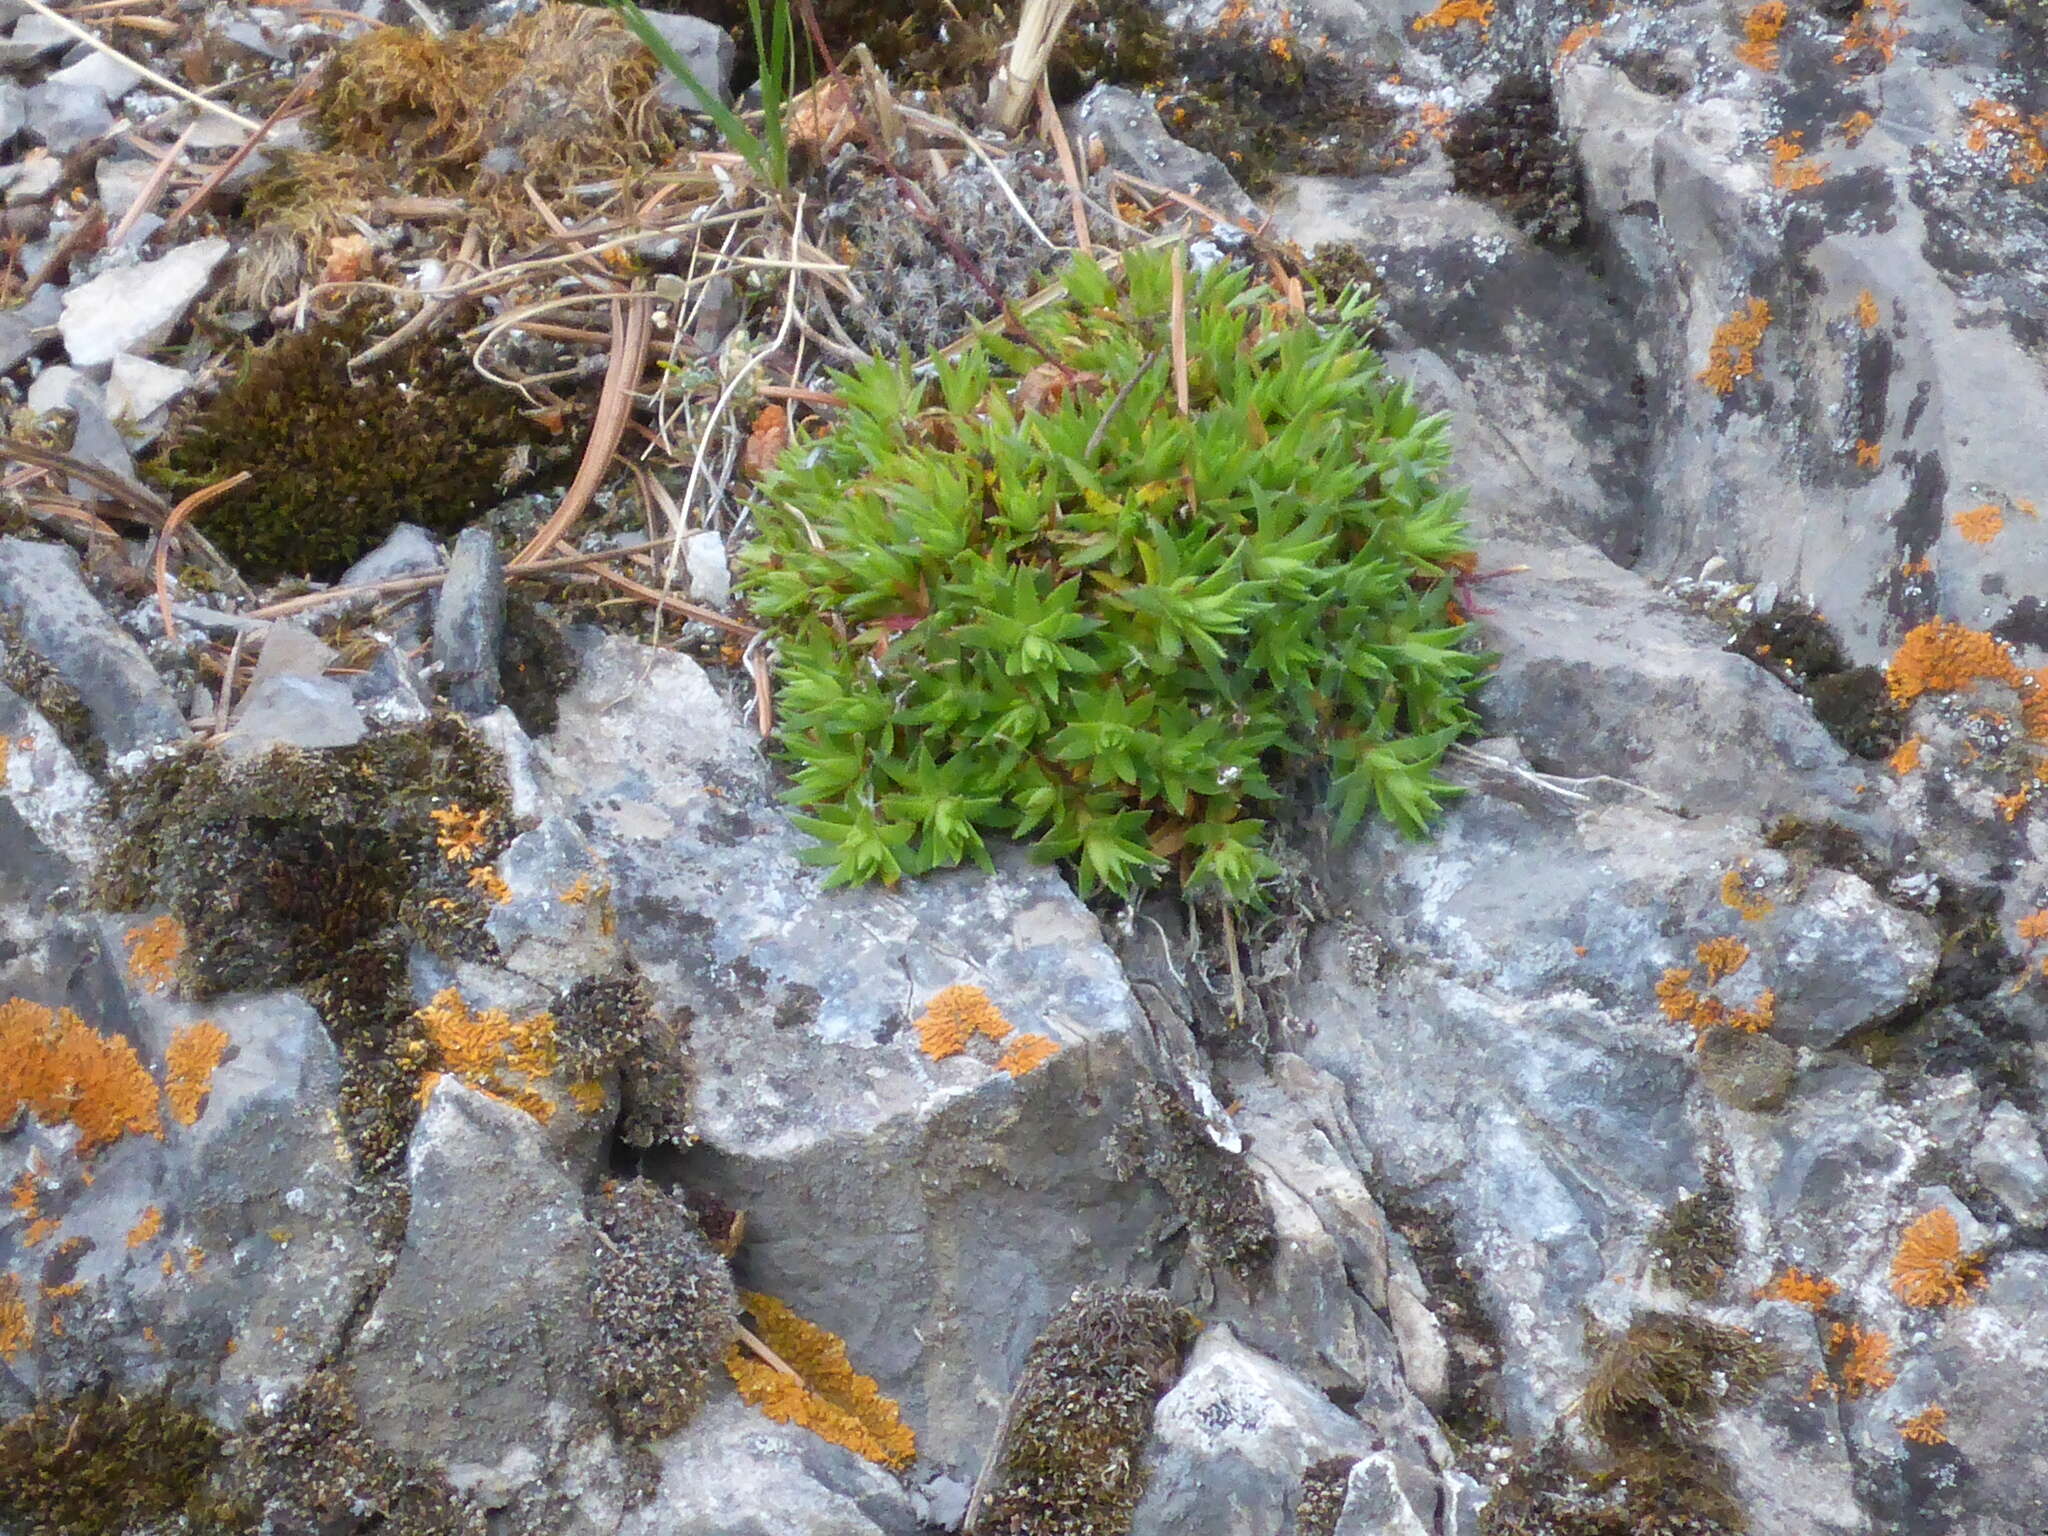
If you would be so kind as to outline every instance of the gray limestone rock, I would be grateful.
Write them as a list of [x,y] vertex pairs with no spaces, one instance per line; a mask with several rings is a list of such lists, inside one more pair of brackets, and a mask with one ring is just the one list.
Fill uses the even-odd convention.
[[227,239],[215,237],[184,244],[156,259],[110,269],[68,290],[58,325],[71,363],[84,369],[110,363],[118,354],[147,352],[166,339],[206,287],[214,270],[229,252]]
[[53,155],[63,156],[109,133],[114,123],[103,92],[90,85],[62,83],[53,78],[26,91],[24,115],[28,135],[42,143]]
[[13,538],[0,539],[0,606],[16,621],[23,641],[78,693],[90,717],[92,728],[112,757],[181,741],[188,735],[185,719],[142,651],[86,589],[75,556],[65,547]]
[[456,540],[435,612],[433,653],[450,706],[468,715],[487,714],[501,703],[500,661],[505,615],[505,582],[502,557],[488,529],[466,529]]
[[2042,1130],[2036,1120],[2011,1102],[2002,1102],[1992,1111],[1973,1155],[1972,1167],[1981,1183],[1994,1194],[2016,1220],[2029,1228],[2048,1226],[2048,1154],[2044,1154]]
[[[726,30],[698,17],[650,11],[647,17],[689,70],[699,86],[721,102],[730,103],[732,96],[732,74],[736,57],[736,45]],[[666,107],[686,111],[701,111],[697,97],[680,81],[664,74],[656,95]]]
[[348,681],[337,678],[279,675],[252,686],[242,703],[240,715],[221,747],[232,759],[247,760],[280,746],[319,748],[351,745],[363,738],[366,728],[363,712],[357,707]]
[[1097,84],[1071,112],[1070,130],[1077,142],[1099,141],[1112,163],[1142,179],[1195,195],[1209,206],[1226,213],[1257,218],[1258,210],[1217,158],[1182,144],[1165,131],[1153,102],[1119,85]]

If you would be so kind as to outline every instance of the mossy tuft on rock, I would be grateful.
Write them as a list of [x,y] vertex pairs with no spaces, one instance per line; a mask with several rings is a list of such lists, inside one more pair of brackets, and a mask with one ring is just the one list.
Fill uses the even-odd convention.
[[1144,1488],[1143,1454],[1157,1403],[1176,1381],[1198,1325],[1161,1291],[1093,1289],[1078,1293],[1047,1325],[1030,1350],[968,1523],[975,1536],[1093,1536],[1126,1531]]
[[520,397],[479,377],[461,346],[429,337],[352,375],[347,362],[398,321],[369,305],[357,305],[340,318],[282,336],[249,355],[238,378],[178,427],[144,472],[161,485],[180,493],[247,469],[252,479],[203,513],[202,531],[248,575],[295,574],[332,578],[407,520],[447,535],[527,481],[546,432],[522,413]]
[[1721,1159],[1709,1161],[1701,1189],[1674,1203],[1648,1236],[1653,1269],[1671,1286],[1696,1300],[1709,1301],[1718,1298],[1729,1274],[1740,1258],[1740,1238],[1733,1197]]
[[592,1306],[598,1338],[594,1362],[620,1432],[633,1439],[651,1439],[674,1433],[687,1423],[706,1397],[738,1325],[738,1296],[723,1260],[710,1246],[689,1206],[649,1180],[635,1179],[612,1183],[599,1196],[592,1216],[605,1239],[599,1250]]
[[643,976],[629,967],[607,976],[583,977],[570,986],[554,1009],[565,1077],[597,1080],[616,1070],[620,1077],[621,1105],[617,1136],[627,1147],[643,1150],[661,1144],[686,1147],[697,1138],[690,1118],[695,1075],[687,1050],[688,1014],[671,1014],[657,1007],[653,989]]
[[1276,1246],[1274,1223],[1259,1190],[1257,1180],[1244,1158],[1226,1151],[1205,1133],[1199,1119],[1177,1090],[1146,1081],[1135,1089],[1133,1118],[1119,1131],[1111,1147],[1113,1165],[1121,1179],[1142,1173],[1156,1180],[1194,1237],[1200,1256],[1250,1281],[1268,1265]]
[[0,1427],[0,1523],[14,1536],[133,1536],[139,1532],[182,1532],[189,1536],[223,1536],[246,1529],[244,1508],[218,1484],[225,1436],[212,1422],[161,1390],[132,1397],[102,1390],[40,1402],[30,1411]]

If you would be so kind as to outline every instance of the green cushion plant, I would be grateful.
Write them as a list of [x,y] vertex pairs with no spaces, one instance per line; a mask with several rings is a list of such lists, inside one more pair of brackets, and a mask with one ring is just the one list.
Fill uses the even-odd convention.
[[834,883],[897,879],[972,859],[987,867],[986,834],[1034,840],[1038,856],[1072,860],[1084,895],[1103,887],[1122,896],[1176,873],[1186,888],[1253,902],[1277,871],[1258,810],[1282,797],[1282,781],[1323,762],[1339,837],[1372,809],[1419,836],[1453,788],[1434,774],[1447,748],[1476,723],[1470,697],[1485,669],[1453,604],[1455,576],[1469,554],[1456,493],[1438,482],[1448,454],[1443,417],[1424,417],[1366,343],[1370,301],[1347,290],[1324,315],[1302,318],[1228,262],[1188,279],[1185,306],[1187,413],[1177,407],[1172,356],[1172,254],[1133,249],[1118,279],[1084,257],[1066,273],[1064,302],[1031,321],[1038,349],[990,334],[931,364],[877,361],[835,381],[845,403],[823,435],[798,438],[759,489],[758,536],[743,553],[743,590],[780,647],[779,722],[796,804]]

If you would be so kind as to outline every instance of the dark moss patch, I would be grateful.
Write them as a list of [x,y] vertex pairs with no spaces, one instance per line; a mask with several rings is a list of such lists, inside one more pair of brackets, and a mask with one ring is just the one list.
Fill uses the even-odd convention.
[[1863,759],[1881,759],[1895,750],[1903,737],[1904,718],[1893,702],[1881,668],[1852,665],[1831,625],[1801,605],[1781,601],[1767,614],[1752,619],[1734,638],[1731,648],[1807,694],[1819,722],[1844,749]]
[[971,1527],[981,1536],[1099,1536],[1127,1530],[1144,1488],[1143,1454],[1158,1401],[1177,1379],[1196,1328],[1193,1318],[1159,1291],[1094,1289],[1082,1292],[1052,1318],[1028,1353]]
[[1146,1081],[1133,1092],[1133,1116],[1117,1132],[1110,1151],[1119,1179],[1142,1173],[1156,1180],[1193,1234],[1202,1258],[1228,1268],[1248,1282],[1264,1269],[1276,1246],[1273,1220],[1259,1192],[1256,1180],[1243,1158],[1227,1152],[1204,1133],[1200,1120],[1177,1091]]
[[1712,1420],[1723,1408],[1750,1401],[1782,1363],[1775,1349],[1754,1333],[1672,1313],[1644,1312],[1621,1333],[1595,1338],[1596,1360],[1580,1399],[1579,1417],[1605,1454],[1607,1465],[1595,1468],[1580,1461],[1558,1436],[1521,1458],[1480,1520],[1481,1536],[1728,1536],[1746,1529],[1746,1517],[1733,1495],[1731,1474],[1705,1437]]
[[1349,1475],[1358,1457],[1339,1456],[1318,1461],[1305,1470],[1295,1511],[1295,1528],[1299,1536],[1334,1536],[1346,1499]]
[[538,739],[552,733],[559,719],[559,696],[573,686],[579,673],[579,659],[560,626],[531,596],[514,586],[506,592],[505,617],[500,652],[500,681],[504,700],[528,735]]
[[1563,134],[1547,75],[1525,74],[1504,76],[1483,101],[1458,116],[1444,142],[1457,191],[1493,202],[1532,240],[1555,247],[1567,247],[1577,242],[1584,227],[1581,170],[1576,156]]
[[255,1515],[247,1530],[268,1533],[316,1533],[320,1536],[482,1536],[486,1526],[481,1514],[459,1498],[442,1477],[411,1465],[384,1448],[361,1425],[349,1391],[338,1374],[318,1371],[273,1410],[256,1412],[247,1423],[229,1480],[239,1501]]
[[1423,1206],[1390,1190],[1381,1192],[1381,1204],[1390,1224],[1407,1242],[1426,1290],[1430,1310],[1449,1339],[1449,1397],[1438,1417],[1448,1432],[1467,1445],[1493,1442],[1504,1434],[1498,1410],[1498,1369],[1504,1353],[1499,1334],[1484,1304],[1476,1273],[1467,1265],[1448,1220]]
[[14,1536],[130,1536],[137,1531],[180,1530],[199,1536],[243,1530],[243,1510],[215,1481],[223,1460],[224,1435],[208,1420],[161,1391],[130,1398],[104,1389],[73,1397],[48,1400],[0,1428],[0,1520]]
[[615,1070],[620,1075],[621,1107],[617,1138],[628,1147],[641,1151],[662,1143],[683,1147],[696,1140],[690,1114],[695,1078],[687,1047],[690,1020],[687,1013],[668,1014],[656,1006],[653,989],[637,971],[628,968],[610,976],[579,978],[554,1008],[565,1076],[571,1079],[601,1079]]
[[98,778],[105,773],[106,750],[80,694],[26,641],[15,614],[0,606],[0,686],[5,686],[40,712],[81,766]]
[[[96,898],[114,911],[166,906],[186,932],[180,979],[195,998],[248,989],[300,987],[316,1007],[342,1058],[342,1119],[361,1175],[395,1199],[403,1195],[396,1173],[418,1108],[413,1089],[430,1052],[409,1005],[407,954],[415,941],[450,958],[482,958],[491,948],[482,926],[489,909],[467,875],[496,857],[513,835],[508,788],[494,751],[458,717],[443,714],[420,727],[370,736],[355,746],[314,753],[282,749],[239,766],[197,750],[164,760],[113,787],[119,842],[97,875]],[[462,812],[475,835],[457,847],[436,812]]]
[[204,530],[226,555],[251,575],[304,574],[331,578],[407,520],[446,535],[531,478],[530,465],[548,434],[521,412],[519,397],[480,378],[462,348],[430,337],[352,376],[346,363],[397,321],[370,305],[358,305],[343,316],[279,338],[249,355],[237,379],[172,433],[167,445],[144,469],[150,480],[180,493],[247,469],[252,480],[207,511]]
[[1709,1161],[1701,1189],[1673,1204],[1651,1232],[1648,1243],[1654,1270],[1670,1285],[1696,1300],[1709,1301],[1719,1298],[1729,1274],[1740,1258],[1740,1242],[1732,1192],[1727,1182],[1724,1163],[1719,1158]]
[[672,1433],[686,1425],[705,1398],[738,1324],[738,1298],[724,1262],[712,1248],[687,1205],[650,1181],[635,1179],[609,1184],[598,1198],[592,1217],[605,1240],[599,1253],[592,1303],[598,1338],[594,1362],[620,1432],[632,1439],[652,1439]]

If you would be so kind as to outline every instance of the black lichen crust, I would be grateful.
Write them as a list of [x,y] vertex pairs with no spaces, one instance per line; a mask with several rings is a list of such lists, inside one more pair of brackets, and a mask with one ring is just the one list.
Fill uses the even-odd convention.
[[526,467],[548,435],[521,411],[521,398],[478,377],[463,350],[433,338],[411,345],[352,376],[347,362],[396,322],[363,304],[334,319],[280,337],[251,354],[237,379],[178,427],[144,472],[163,486],[181,492],[248,470],[251,481],[207,510],[203,529],[225,554],[252,577],[292,574],[332,577],[407,520],[446,535],[526,481]]
[[592,1305],[598,1339],[594,1362],[620,1433],[644,1441],[671,1434],[685,1426],[704,1400],[736,1330],[739,1300],[724,1262],[709,1244],[689,1206],[649,1180],[633,1179],[610,1184],[599,1194],[592,1216],[607,1241],[599,1249]]
[[1177,1378],[1198,1325],[1162,1291],[1101,1289],[1081,1292],[1046,1325],[1027,1357],[971,1523],[976,1536],[1105,1536],[1126,1531],[1144,1488],[1143,1456],[1157,1403]]
[[1564,137],[1548,79],[1539,75],[1510,75],[1500,80],[1484,100],[1455,119],[1444,145],[1458,192],[1492,201],[1533,241],[1555,247],[1567,247],[1577,242],[1583,227],[1582,178],[1576,155]]

